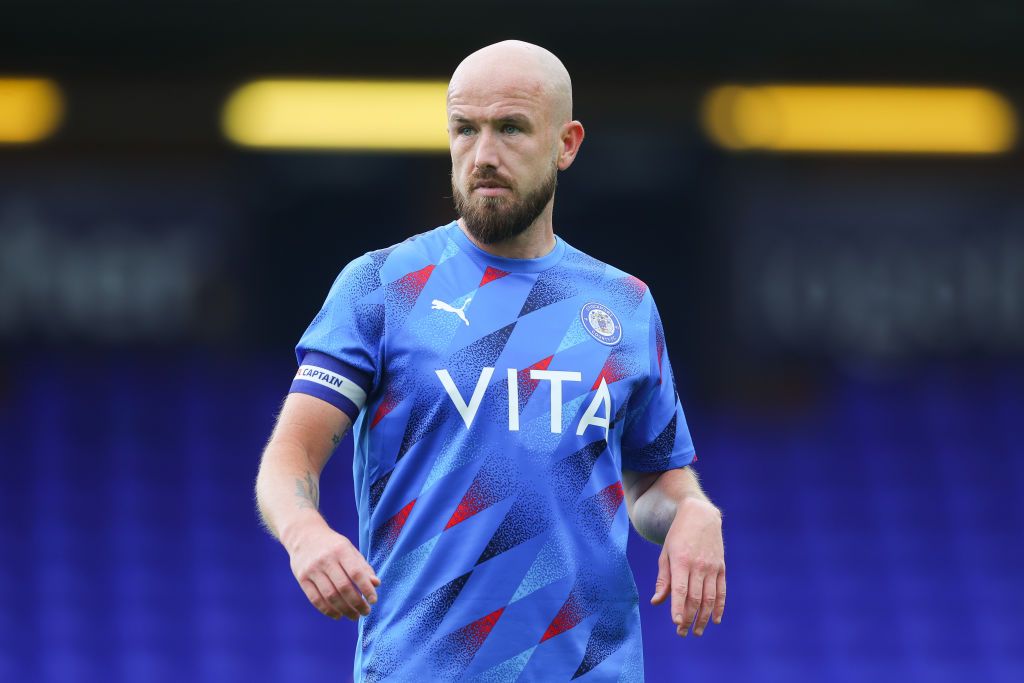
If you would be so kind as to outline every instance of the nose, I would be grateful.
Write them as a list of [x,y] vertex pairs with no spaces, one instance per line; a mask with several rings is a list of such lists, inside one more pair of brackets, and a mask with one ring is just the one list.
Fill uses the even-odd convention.
[[496,170],[499,167],[500,161],[498,154],[498,148],[494,133],[487,128],[483,128],[477,137],[477,142],[475,148],[474,165],[475,169],[483,169],[489,167]]

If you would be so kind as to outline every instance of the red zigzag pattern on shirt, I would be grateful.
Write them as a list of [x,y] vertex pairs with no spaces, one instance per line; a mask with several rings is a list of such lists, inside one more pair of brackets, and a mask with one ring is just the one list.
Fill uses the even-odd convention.
[[613,351],[608,357],[591,390],[596,390],[600,385],[602,378],[608,385],[627,376],[628,370],[618,355]]
[[478,287],[481,287],[493,281],[509,275],[509,272],[498,269],[488,266],[485,271]]

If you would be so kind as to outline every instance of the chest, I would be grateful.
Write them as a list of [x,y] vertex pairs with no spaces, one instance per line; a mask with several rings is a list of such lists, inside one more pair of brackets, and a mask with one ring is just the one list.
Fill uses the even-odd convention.
[[612,303],[603,303],[600,292],[577,286],[558,288],[555,284],[540,288],[545,296],[538,296],[537,278],[513,273],[480,287],[466,281],[438,279],[425,289],[405,322],[387,338],[382,381],[403,394],[416,393],[447,406],[469,430],[482,419],[512,431],[539,430],[553,434],[574,433],[589,438],[588,429],[602,429],[607,433],[613,417],[644,373],[647,330],[626,312],[616,311]]

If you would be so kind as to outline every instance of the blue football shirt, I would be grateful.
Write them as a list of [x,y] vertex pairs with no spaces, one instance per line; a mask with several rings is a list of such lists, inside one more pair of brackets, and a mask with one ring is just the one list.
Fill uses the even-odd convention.
[[621,482],[621,470],[662,471],[690,464],[695,454],[670,369],[662,325],[649,289],[643,282],[570,246],[558,236],[552,252],[538,259],[503,259],[477,248],[454,222],[354,260],[344,268],[296,349],[300,367],[290,390],[310,394],[336,405],[353,420],[355,489],[360,523],[359,548],[380,577],[379,601],[360,623],[354,675],[358,681],[408,681],[424,675],[445,681],[642,681],[643,663],[637,589],[625,556],[629,522]]

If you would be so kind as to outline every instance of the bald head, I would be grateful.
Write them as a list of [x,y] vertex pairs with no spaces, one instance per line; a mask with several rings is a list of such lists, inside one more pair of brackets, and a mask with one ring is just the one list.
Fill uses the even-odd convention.
[[474,98],[488,92],[494,96],[523,96],[542,102],[553,124],[560,125],[572,119],[572,89],[570,76],[563,64],[553,53],[537,45],[517,40],[507,40],[484,47],[465,58],[456,69],[451,78],[448,90],[448,103],[469,96]]
[[[551,219],[558,171],[566,170],[573,162],[585,134],[581,123],[572,119],[572,90],[569,74],[556,56],[541,47],[520,41],[503,41],[481,49],[464,59],[452,75],[447,94],[448,133],[452,162],[453,199],[465,229],[481,244],[511,244],[532,227],[531,235],[548,249],[554,244]],[[530,257],[510,252],[511,257]]]

